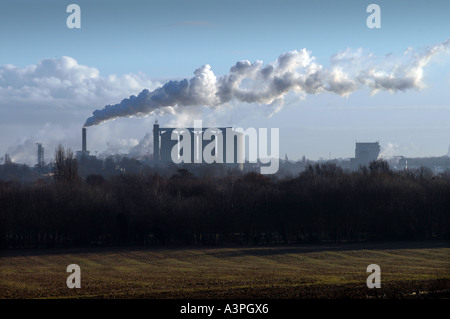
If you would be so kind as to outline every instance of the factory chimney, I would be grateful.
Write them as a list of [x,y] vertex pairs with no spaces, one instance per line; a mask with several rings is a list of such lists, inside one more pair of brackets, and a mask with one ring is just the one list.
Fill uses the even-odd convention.
[[44,146],[43,148],[42,143],[36,143],[38,147],[37,155],[38,157],[38,161],[36,166],[39,167],[43,167],[45,165],[44,160]]
[[87,150],[86,137],[86,129],[84,126],[82,129],[82,151],[84,154]]
[[87,149],[87,144],[86,129],[84,126],[82,129],[82,150],[76,152],[76,156],[78,159],[87,158],[91,155],[88,154],[90,153]]
[[160,160],[160,156],[159,137],[159,125],[157,119],[153,127],[153,146],[154,150],[153,151],[154,161],[158,162]]

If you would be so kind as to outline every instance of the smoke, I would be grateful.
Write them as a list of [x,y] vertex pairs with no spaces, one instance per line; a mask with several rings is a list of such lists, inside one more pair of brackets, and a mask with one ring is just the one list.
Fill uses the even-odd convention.
[[378,159],[382,159],[386,160],[394,158],[396,155],[400,154],[400,152],[399,145],[395,143],[389,142],[387,144],[382,150],[378,157]]
[[19,163],[25,163],[29,165],[34,165],[37,161],[37,150],[36,141],[29,138],[13,146],[9,147],[6,153],[11,157],[12,162]]
[[447,39],[446,41],[428,48],[423,52],[416,53],[409,47],[404,53],[403,58],[407,58],[406,62],[400,63],[398,58],[389,55],[380,65],[371,67],[366,70],[362,70],[357,80],[362,84],[372,89],[372,94],[376,93],[380,90],[386,90],[391,92],[404,91],[410,89],[420,89],[424,87],[423,79],[424,67],[428,65],[432,58],[438,54],[449,50],[450,46],[450,39]]
[[153,152],[153,134],[147,133],[138,144],[133,147],[128,153],[130,157],[135,158],[150,156]]
[[409,47],[400,58],[390,54],[380,59],[371,54],[364,54],[361,49],[354,51],[349,49],[331,56],[330,67],[325,67],[315,62],[315,58],[305,49],[281,54],[274,63],[264,65],[262,61],[250,62],[241,60],[231,67],[228,74],[217,77],[207,64],[195,70],[193,78],[179,81],[171,81],[152,91],[145,89],[136,96],[131,96],[114,105],[107,105],[102,109],[94,111],[92,116],[86,120],[85,126],[91,126],[119,117],[142,116],[155,113],[163,114],[168,112],[178,114],[182,107],[191,106],[202,106],[213,108],[233,100],[241,102],[270,105],[275,113],[282,108],[285,95],[290,92],[302,95],[323,93],[327,92],[346,97],[362,87],[370,88],[372,94],[382,91],[394,92],[424,88],[423,79],[424,68],[435,55],[448,50],[450,46],[450,39],[444,42],[430,47],[422,52],[415,52]]
[[139,144],[138,140],[134,138],[117,138],[112,140],[111,140],[106,143],[107,147],[107,149],[101,153],[99,155],[100,158],[104,158],[110,155],[117,154],[128,154],[130,150],[131,149]]
[[[64,141],[64,146],[74,151],[77,149],[73,145],[80,145],[79,135],[72,134],[74,131],[79,132],[79,125],[74,124],[70,125],[64,125],[49,123],[47,123],[38,130],[34,131],[32,135],[24,136],[11,141],[12,145],[7,147],[6,152],[11,158],[12,162],[34,166],[37,162],[37,147],[36,143],[42,143],[44,148],[44,161],[49,164],[54,158],[55,148]],[[14,136],[15,134],[10,135]]]
[[131,158],[141,158],[150,156],[153,152],[153,135],[150,133],[146,133],[144,137],[140,141],[134,138],[119,138],[113,139],[107,142],[107,149],[99,154],[99,158],[105,158],[111,155],[124,154]]

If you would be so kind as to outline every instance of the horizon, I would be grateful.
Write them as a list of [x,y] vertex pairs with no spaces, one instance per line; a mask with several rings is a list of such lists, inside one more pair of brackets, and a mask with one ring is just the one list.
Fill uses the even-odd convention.
[[[280,158],[285,153],[291,159],[349,158],[354,154],[354,141],[380,141],[382,154],[410,157],[448,156],[450,128],[446,120],[450,115],[449,23],[444,23],[450,3],[438,3],[434,7],[419,1],[376,1],[381,9],[381,28],[370,28],[366,25],[368,1],[319,1],[312,3],[304,1],[261,1],[255,6],[253,2],[163,1],[96,2],[76,1],[81,8],[81,28],[68,28],[66,7],[70,3],[51,0],[41,2],[5,0],[0,6],[0,42],[8,44],[0,48],[0,158],[8,153],[15,162],[30,164],[36,163],[36,143],[44,144],[47,160],[60,143],[75,151],[81,149],[79,129],[87,119],[101,115],[100,122],[90,128],[89,149],[100,156],[128,153],[139,146],[151,129],[156,117],[162,126],[177,127],[201,118],[207,127],[218,126],[280,128]],[[145,104],[128,106],[132,95]],[[243,77],[235,83],[229,81],[238,74]]]

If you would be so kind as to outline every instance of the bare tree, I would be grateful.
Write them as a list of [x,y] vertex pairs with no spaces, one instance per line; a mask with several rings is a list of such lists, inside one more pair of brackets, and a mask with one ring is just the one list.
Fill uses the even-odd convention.
[[77,179],[78,167],[77,161],[73,154],[72,150],[70,148],[66,150],[61,144],[56,148],[54,157],[55,163],[54,169],[55,179],[58,181],[74,181]]

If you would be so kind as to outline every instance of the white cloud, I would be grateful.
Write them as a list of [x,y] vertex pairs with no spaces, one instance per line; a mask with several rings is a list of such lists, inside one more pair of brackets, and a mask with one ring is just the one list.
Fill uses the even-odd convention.
[[79,107],[92,110],[93,105],[101,105],[140,91],[145,88],[155,88],[159,84],[153,82],[143,74],[134,74],[101,76],[98,69],[79,64],[76,60],[70,57],[64,56],[59,58],[41,60],[38,64],[20,68],[12,65],[5,65],[0,67],[0,108],[5,109],[12,105],[37,104],[45,104],[47,108],[66,106]]
[[[36,142],[43,142],[45,149],[45,155],[47,162],[52,157],[56,146],[60,143],[75,150],[79,149],[80,130],[87,116],[95,108],[139,92],[145,88],[155,89],[160,83],[151,80],[144,73],[119,75],[114,74],[102,76],[97,68],[79,64],[73,57],[65,57],[44,59],[36,64],[24,67],[18,67],[11,65],[0,66],[0,135],[4,137],[0,139],[0,154],[9,153],[14,161],[21,163],[36,164]],[[113,140],[117,137],[110,127],[105,134]],[[100,145],[94,145],[100,149]]]

